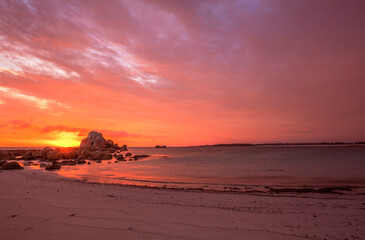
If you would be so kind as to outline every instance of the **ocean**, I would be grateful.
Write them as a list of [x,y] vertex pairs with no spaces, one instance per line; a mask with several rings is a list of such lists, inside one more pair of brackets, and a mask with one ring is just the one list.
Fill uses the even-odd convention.
[[[54,172],[62,176],[76,178],[84,181],[106,183],[179,188],[207,188],[216,189],[260,187],[271,186],[313,186],[317,187],[334,186],[352,186],[365,187],[365,147],[337,146],[261,146],[239,147],[182,147],[160,148],[129,148],[130,152],[134,154],[148,154],[152,157],[135,161],[119,162],[115,163],[115,159],[103,161],[99,164],[92,160],[90,165],[62,166],[61,170]],[[38,168],[33,165],[33,169]]]

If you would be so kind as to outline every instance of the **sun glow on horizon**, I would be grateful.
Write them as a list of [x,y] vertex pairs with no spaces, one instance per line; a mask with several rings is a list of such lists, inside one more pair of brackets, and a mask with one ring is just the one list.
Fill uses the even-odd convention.
[[66,132],[64,131],[59,133],[57,138],[53,140],[47,140],[46,143],[53,146],[60,147],[75,147],[80,145],[80,137],[78,137],[78,133],[74,132]]

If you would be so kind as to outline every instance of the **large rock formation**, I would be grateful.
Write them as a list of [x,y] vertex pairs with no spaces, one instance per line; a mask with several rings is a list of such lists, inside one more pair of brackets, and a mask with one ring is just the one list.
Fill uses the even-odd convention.
[[103,137],[101,133],[95,131],[91,131],[88,135],[87,138],[83,139],[80,145],[81,148],[89,148],[93,147],[98,148],[103,148],[107,146],[107,142],[105,138]]
[[120,151],[127,151],[128,149],[126,145],[119,147],[117,143],[112,140],[106,140],[100,132],[92,131],[88,134],[87,138],[83,139],[80,145],[80,148],[75,148],[71,147],[67,148],[59,148],[53,149],[49,147],[46,147],[41,150],[39,149],[31,149],[9,150],[0,150],[0,163],[4,164],[5,162],[1,160],[16,160],[20,159],[29,161],[30,160],[37,160],[51,162],[55,162],[58,160],[68,159],[79,160],[89,159],[92,160],[104,160],[111,159],[113,154],[117,152],[120,153]]

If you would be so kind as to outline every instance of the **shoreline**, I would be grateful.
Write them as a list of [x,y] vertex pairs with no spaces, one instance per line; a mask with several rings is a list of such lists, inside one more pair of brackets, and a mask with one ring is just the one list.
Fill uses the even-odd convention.
[[56,239],[76,238],[85,239],[98,239],[106,237],[113,239],[243,239],[363,239],[365,234],[362,230],[365,222],[364,209],[365,195],[309,194],[278,194],[272,195],[250,194],[238,194],[158,189],[99,183],[91,183],[64,177],[48,172],[21,170],[11,171],[1,171],[0,176],[0,239],[41,239],[45,238]]
[[[259,185],[255,184],[243,184],[221,183],[215,183],[173,182],[156,181],[122,178],[124,179],[118,179],[128,182],[136,182],[140,184],[95,181],[86,176],[66,176],[61,173],[63,169],[60,170],[46,171],[42,168],[37,168],[25,166],[25,171],[37,171],[52,174],[62,178],[69,179],[85,183],[105,184],[110,185],[131,187],[167,190],[204,192],[211,193],[218,193],[249,194],[274,195],[272,194],[323,194],[356,195],[365,195],[365,185],[360,184],[361,181],[352,181],[348,183],[341,183],[335,182],[324,185],[296,184],[269,184],[271,185],[263,184]],[[110,160],[104,160],[101,162],[106,162]],[[149,160],[141,160],[145,162]],[[64,166],[66,169],[68,166]]]

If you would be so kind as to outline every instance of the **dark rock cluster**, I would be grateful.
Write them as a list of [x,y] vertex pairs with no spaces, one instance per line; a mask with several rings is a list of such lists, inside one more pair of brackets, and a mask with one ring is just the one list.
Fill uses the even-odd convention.
[[[3,160],[26,160],[23,164],[25,166],[38,165],[45,168],[47,170],[56,170],[61,168],[61,166],[66,165],[70,166],[78,164],[91,164],[85,160],[94,160],[98,163],[102,160],[109,160],[114,157],[117,161],[135,161],[144,158],[149,157],[149,155],[133,155],[129,152],[123,155],[123,151],[128,151],[126,144],[120,147],[110,139],[106,140],[101,133],[94,131],[90,132],[86,138],[82,140],[80,147],[58,148],[53,149],[49,147],[46,147],[41,150],[36,149],[8,150],[0,150],[0,167],[5,170],[10,169],[24,169],[16,162],[7,162]],[[38,160],[44,163],[33,163],[32,160]]]

